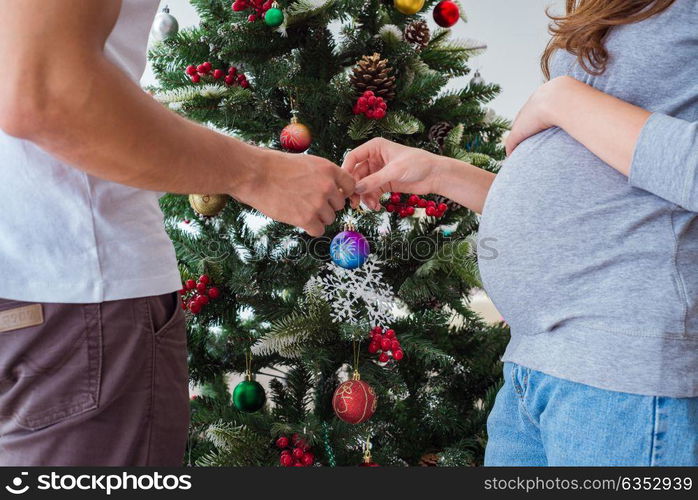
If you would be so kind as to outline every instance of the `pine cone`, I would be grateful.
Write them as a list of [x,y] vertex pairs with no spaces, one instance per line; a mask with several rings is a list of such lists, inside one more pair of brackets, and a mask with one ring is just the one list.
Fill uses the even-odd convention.
[[407,42],[416,45],[417,50],[421,50],[427,46],[430,40],[430,31],[425,20],[418,20],[412,22],[405,27],[404,33],[404,37]]
[[434,125],[429,129],[428,136],[429,140],[437,144],[440,150],[444,149],[443,148],[445,139],[449,132],[453,129],[453,125],[448,122],[441,122]]
[[388,59],[381,59],[380,54],[375,53],[370,56],[364,56],[353,69],[353,74],[350,79],[353,86],[360,95],[369,90],[374,92],[376,96],[389,100],[395,96],[396,77],[391,74],[393,70],[388,64]]
[[419,462],[419,466],[426,467],[433,467],[437,466],[439,462],[439,456],[435,453],[426,453],[421,457]]

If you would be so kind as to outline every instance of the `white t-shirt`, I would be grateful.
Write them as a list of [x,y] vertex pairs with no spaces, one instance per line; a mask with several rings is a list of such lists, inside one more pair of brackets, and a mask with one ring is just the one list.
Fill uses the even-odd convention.
[[[13,138],[0,131],[0,197],[3,207],[0,223],[0,298],[36,302],[75,303],[92,303],[170,293],[181,287],[173,246],[164,230],[162,213],[158,204],[158,193],[136,189],[93,177],[55,159],[32,143]],[[145,68],[148,33],[158,6],[158,0],[123,0],[119,19],[105,46],[105,54],[135,82],[139,81]]]

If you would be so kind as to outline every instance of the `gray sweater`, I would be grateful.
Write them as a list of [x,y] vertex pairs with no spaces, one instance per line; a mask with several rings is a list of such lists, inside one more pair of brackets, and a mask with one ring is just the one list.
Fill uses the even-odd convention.
[[609,94],[653,112],[637,143],[629,179],[610,167],[561,129],[549,129],[523,142],[506,161],[489,194],[481,220],[479,248],[480,269],[486,290],[512,329],[512,339],[503,358],[554,376],[609,390],[648,395],[678,397],[698,397],[698,0],[677,0],[667,11],[640,23],[613,28],[605,41],[612,60],[602,76],[587,75],[572,55],[559,50],[552,61],[552,76],[569,75]]

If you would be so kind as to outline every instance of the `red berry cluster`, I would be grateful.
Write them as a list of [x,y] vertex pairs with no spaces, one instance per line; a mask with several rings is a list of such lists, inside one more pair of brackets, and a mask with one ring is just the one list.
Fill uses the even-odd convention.
[[249,83],[245,74],[241,72],[238,72],[237,68],[231,66],[226,73],[223,69],[213,69],[211,62],[205,62],[197,66],[193,65],[188,66],[185,71],[193,83],[198,83],[202,81],[202,77],[210,80],[217,81],[223,80],[227,86],[239,86],[243,88],[249,88]]
[[180,292],[182,303],[182,309],[191,311],[194,314],[199,314],[206,305],[212,300],[218,299],[221,294],[220,289],[210,285],[210,279],[208,275],[201,275],[197,281],[190,279],[185,282]]
[[232,9],[237,12],[249,9],[253,10],[254,12],[248,16],[248,22],[253,22],[264,17],[264,13],[272,7],[273,0],[235,0],[232,5]]
[[285,467],[289,467],[293,466],[300,467],[308,467],[313,465],[315,461],[314,455],[310,450],[310,446],[297,434],[293,434],[291,439],[285,436],[279,437],[276,442],[276,446],[282,450],[280,456],[280,464]]
[[[391,193],[390,197],[386,205],[387,212],[396,213],[402,218],[408,217],[414,215],[416,207],[424,208],[427,216],[441,218],[448,211],[448,206],[444,203],[437,204],[435,201],[427,200],[415,194],[407,195],[400,193]],[[403,197],[407,196],[406,200]]]
[[358,98],[357,102],[353,105],[353,114],[357,115],[364,114],[368,119],[380,120],[386,116],[387,104],[385,100],[381,97],[377,97],[372,91],[369,90],[364,92],[362,96]]
[[376,326],[370,331],[371,340],[368,347],[369,353],[374,354],[379,353],[378,361],[382,363],[388,362],[391,358],[398,362],[404,358],[404,353],[393,329],[384,329],[380,326]]

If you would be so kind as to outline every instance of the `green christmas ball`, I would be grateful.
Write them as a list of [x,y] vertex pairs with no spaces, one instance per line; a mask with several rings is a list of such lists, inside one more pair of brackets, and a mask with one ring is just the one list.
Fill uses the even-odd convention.
[[258,382],[246,380],[247,381],[240,382],[235,388],[233,394],[233,403],[238,410],[250,413],[256,412],[263,407],[266,401],[266,397],[264,389]]
[[265,24],[271,27],[278,27],[283,23],[284,19],[284,15],[282,10],[278,8],[269,8],[264,15],[264,20]]

